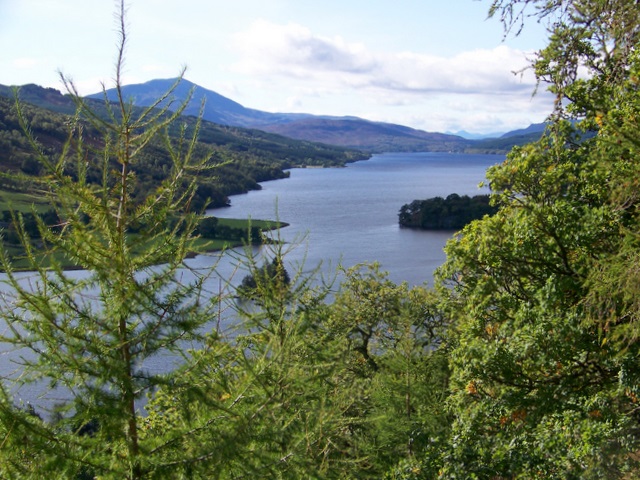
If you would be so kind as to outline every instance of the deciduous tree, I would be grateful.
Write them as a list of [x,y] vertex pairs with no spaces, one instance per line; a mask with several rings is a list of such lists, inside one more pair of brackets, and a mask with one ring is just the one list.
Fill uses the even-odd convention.
[[595,0],[544,2],[543,1],[494,1],[491,14],[499,14],[509,27],[529,13],[549,21],[550,40],[532,64],[541,82],[547,82],[557,99],[548,130],[540,142],[512,151],[505,162],[487,173],[494,201],[500,208],[496,215],[469,225],[447,248],[448,259],[440,274],[451,287],[449,305],[456,321],[452,339],[453,392],[451,407],[456,416],[450,450],[443,462],[443,478],[621,478],[635,467],[638,444],[637,388],[637,331],[633,320],[636,316],[637,217],[634,186],[638,179],[636,111],[638,91],[635,85],[640,8],[635,1],[600,2]]

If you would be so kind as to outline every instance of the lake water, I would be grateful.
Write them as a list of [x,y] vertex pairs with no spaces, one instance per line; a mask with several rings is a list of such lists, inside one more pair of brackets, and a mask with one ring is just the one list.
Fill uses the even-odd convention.
[[[230,208],[212,210],[208,213],[221,217],[265,219],[277,218],[291,225],[281,230],[281,237],[292,245],[302,239],[302,243],[292,250],[285,259],[293,270],[302,264],[309,271],[322,263],[322,271],[330,278],[339,264],[349,267],[360,263],[378,261],[394,283],[406,281],[412,286],[432,281],[433,272],[445,259],[443,248],[453,232],[432,232],[399,228],[398,213],[402,205],[415,200],[454,193],[472,195],[486,192],[479,189],[478,184],[484,180],[486,169],[504,159],[502,155],[468,155],[439,153],[379,154],[368,160],[350,164],[344,168],[320,169],[292,169],[290,178],[262,183],[262,190],[232,197]],[[213,292],[231,278],[233,284],[239,283],[245,273],[236,271],[238,261],[232,255],[210,254],[187,260],[189,267],[207,269],[217,262],[217,272],[223,281],[210,287]],[[43,384],[34,384],[14,391],[17,401],[28,402],[46,408],[69,398],[61,389],[44,394]],[[145,368],[152,372],[164,372],[181,359],[160,355],[145,361]],[[11,361],[15,353],[0,347],[0,376],[19,374],[19,368]],[[228,308],[220,318],[221,326],[216,319],[209,327],[231,332],[234,322],[233,309]],[[85,271],[70,271],[69,276],[85,276]],[[33,275],[25,271],[24,280],[27,284]]]
[[262,190],[231,197],[231,207],[212,210],[208,213],[221,217],[264,219],[278,218],[291,225],[281,230],[281,235],[287,242],[295,242],[304,237],[303,243],[288,256],[288,261],[296,265],[304,261],[305,268],[311,269],[322,262],[324,271],[331,272],[340,263],[347,267],[364,262],[380,262],[382,270],[388,271],[390,279],[397,283],[406,281],[413,286],[432,281],[433,272],[445,259],[443,248],[453,232],[420,231],[398,227],[398,213],[401,206],[414,200],[440,196],[445,197],[452,193],[472,195],[488,192],[477,187],[484,180],[487,167],[505,160],[503,155],[477,155],[446,153],[388,153],[373,156],[371,159],[350,164],[345,168],[317,169],[292,169],[290,178],[262,183]]

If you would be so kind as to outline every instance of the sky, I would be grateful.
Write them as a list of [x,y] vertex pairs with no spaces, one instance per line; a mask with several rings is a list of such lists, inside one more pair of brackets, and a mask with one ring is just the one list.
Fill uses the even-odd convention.
[[[433,132],[468,132],[479,134],[505,132],[543,121],[552,109],[552,99],[542,86],[534,96],[536,83],[531,71],[525,69],[533,53],[546,45],[545,27],[530,19],[520,36],[505,35],[498,19],[486,19],[491,0],[127,0],[127,36],[123,84],[133,84],[159,78],[173,78],[186,66],[185,79],[251,108],[272,112],[297,112],[321,115],[350,116],[398,124]],[[72,79],[82,95],[113,87],[118,40],[118,4],[115,0],[0,0],[0,85],[20,85],[31,83],[63,90],[59,72]]]

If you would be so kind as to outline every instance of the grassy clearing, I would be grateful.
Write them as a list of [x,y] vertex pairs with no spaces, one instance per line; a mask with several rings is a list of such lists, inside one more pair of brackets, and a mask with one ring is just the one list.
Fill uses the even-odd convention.
[[218,224],[227,226],[233,228],[238,228],[247,229],[251,226],[252,227],[257,227],[263,230],[271,230],[288,226],[288,223],[271,220],[258,220],[252,219],[250,220],[244,219],[222,218],[218,218]]
[[0,212],[6,210],[11,210],[25,213],[31,212],[34,207],[37,213],[42,213],[50,209],[51,207],[50,203],[42,195],[38,195],[20,192],[15,192],[3,190],[0,190]]

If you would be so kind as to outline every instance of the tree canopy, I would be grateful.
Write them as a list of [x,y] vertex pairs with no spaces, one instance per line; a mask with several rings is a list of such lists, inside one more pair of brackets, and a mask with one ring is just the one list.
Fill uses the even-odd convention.
[[452,434],[456,439],[441,473],[448,478],[458,478],[464,469],[481,478],[621,478],[636,470],[638,442],[637,389],[638,354],[636,325],[638,217],[635,206],[637,179],[638,36],[640,8],[635,1],[494,1],[491,13],[500,16],[509,29],[532,16],[549,22],[549,42],[532,63],[539,78],[558,98],[546,133],[540,141],[512,151],[504,163],[489,170],[488,179],[499,212],[467,227],[447,247],[447,260],[439,274],[451,288],[447,302],[455,319],[451,343],[452,380],[450,405],[456,416]]

